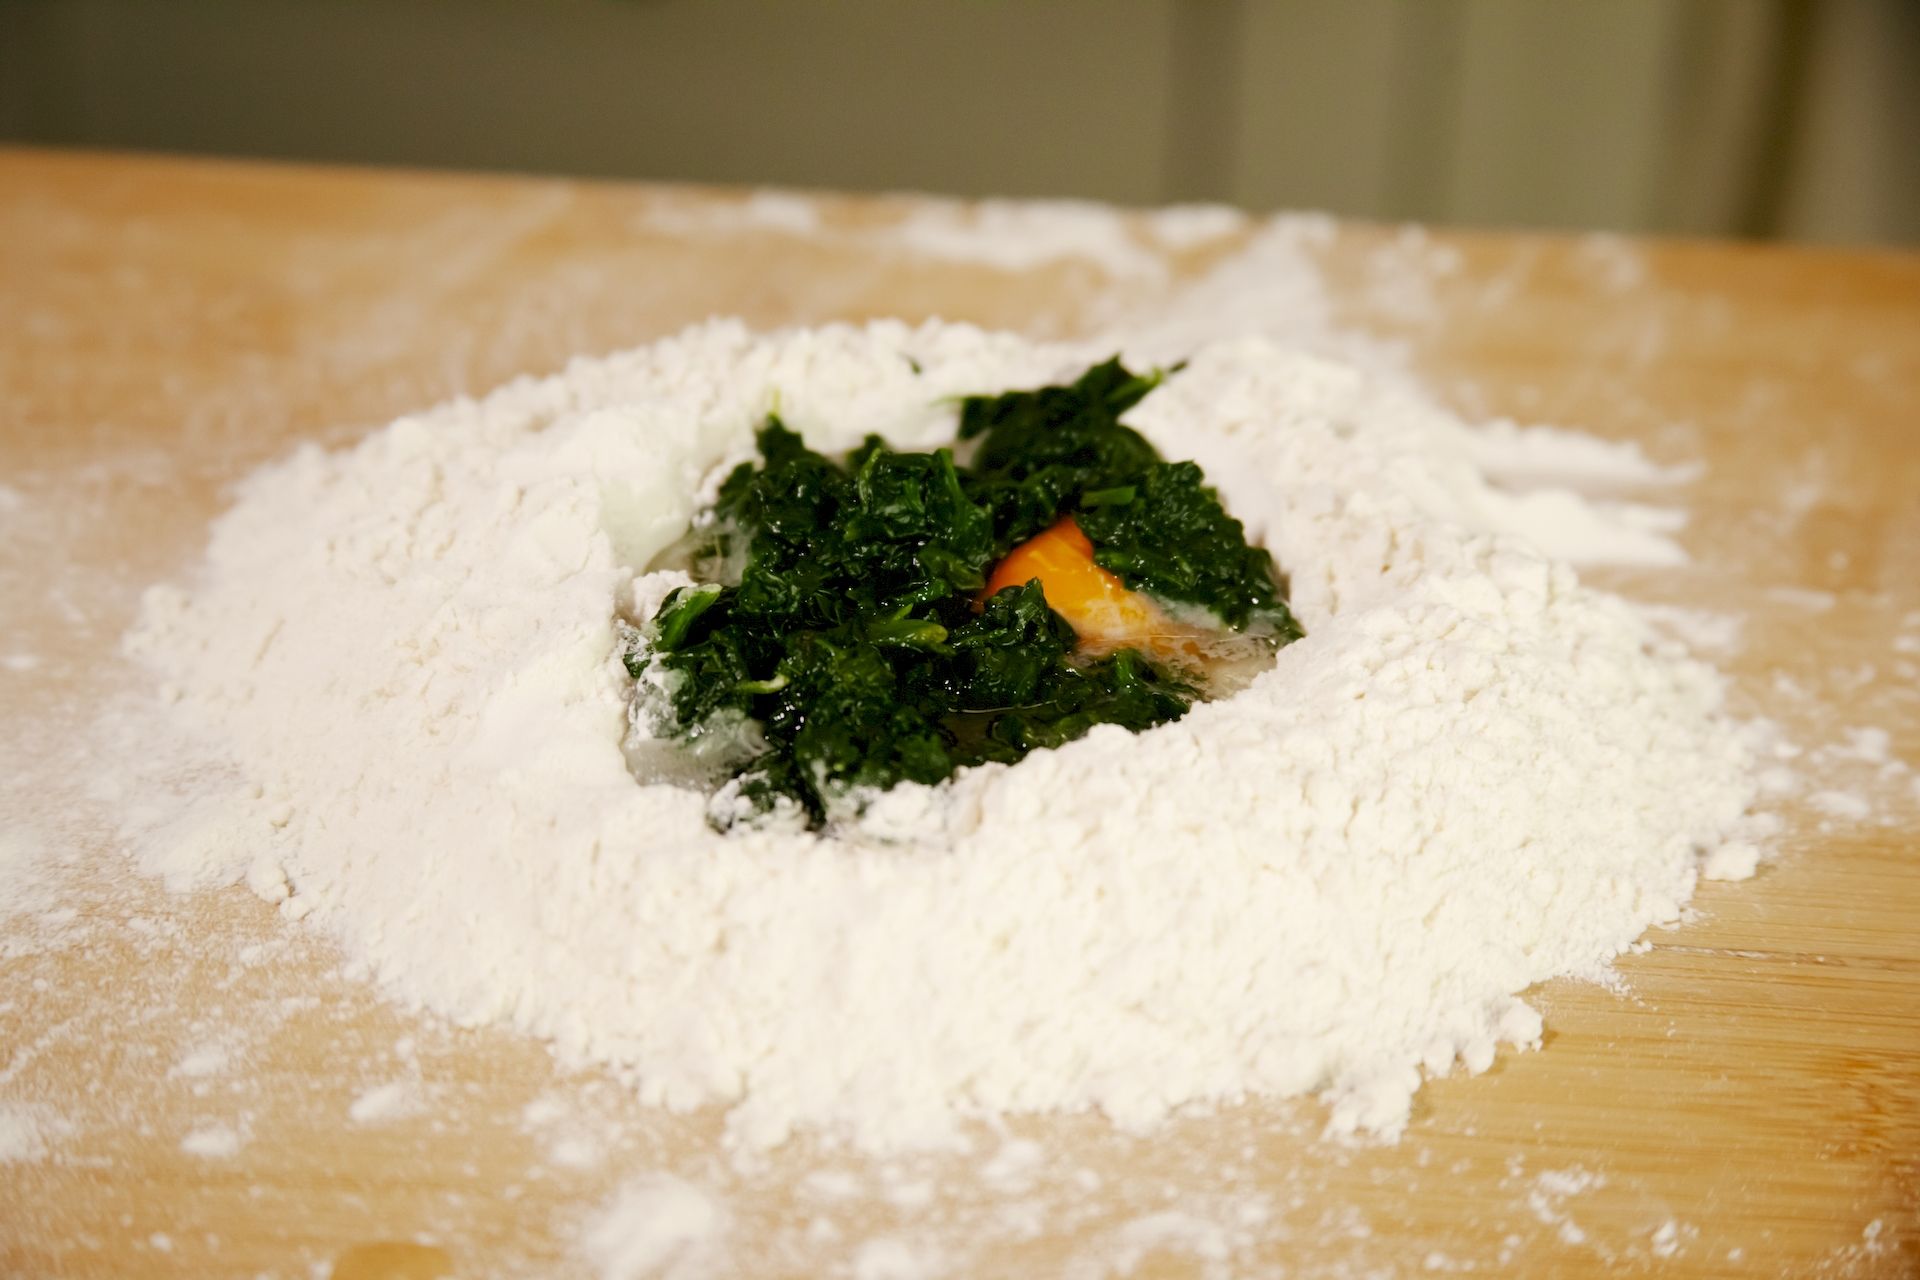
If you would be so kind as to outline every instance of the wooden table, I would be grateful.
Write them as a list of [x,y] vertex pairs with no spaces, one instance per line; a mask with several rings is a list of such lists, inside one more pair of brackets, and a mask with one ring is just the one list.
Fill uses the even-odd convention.
[[[0,151],[0,723],[0,869],[33,849],[66,862],[56,895],[0,872],[16,916],[0,943],[0,1273],[33,1275],[366,1276],[585,1274],[580,1225],[625,1180],[660,1169],[710,1189],[731,1221],[721,1252],[671,1274],[818,1275],[882,1236],[956,1274],[1437,1274],[1920,1275],[1920,827],[1910,775],[1876,783],[1874,816],[1846,821],[1791,799],[1776,856],[1751,883],[1702,886],[1698,918],[1622,961],[1623,991],[1556,982],[1535,993],[1549,1020],[1544,1052],[1505,1056],[1488,1075],[1432,1083],[1398,1147],[1347,1149],[1320,1143],[1314,1104],[1252,1104],[1177,1121],[1149,1142],[1117,1138],[1095,1117],[1012,1124],[1048,1153],[1021,1195],[993,1193],[969,1161],[869,1163],[795,1142],[763,1169],[732,1169],[716,1151],[717,1118],[653,1116],[603,1079],[559,1076],[537,1044],[400,1013],[338,970],[329,947],[237,888],[174,898],[134,875],[113,847],[115,760],[140,748],[87,727],[123,669],[114,648],[142,586],[188,567],[226,483],[300,439],[342,442],[401,411],[730,312],[762,326],[884,315],[941,315],[1054,335],[1084,329],[1097,309],[1166,285],[1061,258],[1016,271],[902,253],[887,234],[916,202],[822,197],[812,233],[745,216],[740,193]],[[1895,755],[1919,760],[1920,259],[1888,255],[1478,234],[1411,243],[1384,229],[1342,227],[1320,256],[1345,320],[1408,341],[1423,376],[1472,411],[1564,422],[1709,466],[1687,489],[1689,568],[1601,576],[1637,598],[1736,613],[1745,625],[1727,655],[1743,710],[1771,715],[1811,749],[1864,725],[1889,730]],[[1231,237],[1163,255],[1177,280],[1234,248]],[[1432,292],[1431,305],[1405,306],[1409,280]]]

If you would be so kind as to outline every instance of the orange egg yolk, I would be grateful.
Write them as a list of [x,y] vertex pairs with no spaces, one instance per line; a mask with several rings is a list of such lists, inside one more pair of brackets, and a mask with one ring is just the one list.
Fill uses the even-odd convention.
[[1124,647],[1159,648],[1166,641],[1186,638],[1151,600],[1127,588],[1119,577],[1094,562],[1092,544],[1070,515],[1014,549],[995,567],[980,597],[982,602],[1004,588],[1020,586],[1037,578],[1048,604],[1068,621],[1086,649],[1105,651]]

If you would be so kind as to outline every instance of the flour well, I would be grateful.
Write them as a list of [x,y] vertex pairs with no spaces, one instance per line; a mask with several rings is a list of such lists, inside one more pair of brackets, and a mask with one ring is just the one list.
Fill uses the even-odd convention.
[[609,1065],[662,1107],[729,1106],[732,1141],[762,1148],[806,1127],[877,1149],[955,1143],[976,1114],[1099,1108],[1123,1127],[1146,1127],[1185,1103],[1319,1092],[1336,1130],[1399,1131],[1423,1072],[1485,1069],[1500,1042],[1534,1044],[1541,1022],[1516,993],[1555,974],[1594,974],[1651,925],[1675,918],[1707,857],[1737,835],[1754,791],[1750,748],[1721,712],[1720,678],[1665,647],[1638,615],[1539,550],[1539,504],[1490,482],[1484,456],[1510,434],[1478,432],[1391,381],[1258,338],[1205,346],[1128,417],[1168,458],[1193,457],[1291,576],[1292,601],[1309,634],[1243,693],[1136,737],[1116,728],[936,787],[897,787],[839,835],[708,829],[701,794],[634,783],[621,752],[628,692],[614,627],[662,592],[639,568],[683,530],[714,467],[745,453],[753,425],[773,406],[817,448],[848,448],[870,431],[917,449],[952,439],[955,395],[1058,381],[1111,350],[1038,344],[957,326],[836,328],[759,337],[725,323],[403,420],[341,454],[309,447],[245,483],[193,582],[150,591],[130,645],[230,784],[135,836],[150,867],[178,886],[240,881],[327,931],[395,997],[469,1023],[507,1023],[549,1040],[566,1062]]

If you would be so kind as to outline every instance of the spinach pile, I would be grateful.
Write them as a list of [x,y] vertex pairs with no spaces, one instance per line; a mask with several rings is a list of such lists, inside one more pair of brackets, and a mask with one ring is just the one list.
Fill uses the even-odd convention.
[[760,465],[745,462],[730,475],[691,538],[688,562],[701,584],[675,590],[630,642],[626,661],[658,730],[694,748],[716,744],[730,787],[753,813],[797,808],[814,827],[826,823],[833,800],[855,789],[941,781],[968,764],[1017,761],[1033,749],[1061,745],[1104,723],[1139,731],[1180,717],[1203,691],[1203,674],[1172,669],[1128,648],[1090,661],[1076,656],[1075,632],[1032,581],[976,600],[994,565],[1011,549],[1071,514],[1095,547],[1095,560],[1136,591],[1213,615],[1223,626],[1278,647],[1300,637],[1267,552],[1253,547],[1192,462],[1167,462],[1119,417],[1158,385],[1160,374],[1132,375],[1116,359],[1090,369],[1073,384],[962,400],[959,437],[977,443],[970,466],[959,466],[952,451],[895,452],[873,436],[841,462],[813,451],[774,415],[757,432]]

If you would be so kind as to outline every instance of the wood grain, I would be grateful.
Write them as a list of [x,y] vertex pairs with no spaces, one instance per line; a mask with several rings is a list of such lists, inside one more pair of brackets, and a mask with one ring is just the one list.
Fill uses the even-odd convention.
[[[982,1185],[975,1157],[875,1166],[798,1141],[763,1168],[734,1169],[717,1152],[718,1117],[652,1115],[606,1079],[558,1074],[538,1045],[399,1012],[341,969],[327,945],[238,889],[173,897],[131,874],[113,844],[114,771],[95,717],[122,671],[114,648],[144,585],[187,568],[228,483],[297,440],[344,441],[403,410],[728,312],[762,326],[881,315],[946,316],[1052,335],[1083,329],[1101,309],[1166,286],[1065,260],[1017,273],[903,254],[884,235],[915,203],[821,197],[821,228],[805,236],[745,223],[736,193],[0,151],[0,482],[15,496],[0,515],[0,691],[8,833],[65,861],[58,903],[20,896],[0,941],[0,1120],[16,1158],[0,1165],[0,1272],[21,1275],[588,1275],[580,1227],[623,1181],[659,1170],[717,1189],[731,1220],[724,1274],[805,1275],[848,1264],[876,1236],[939,1252],[953,1274],[1407,1274],[1920,1275],[1920,795],[1889,779],[1870,819],[1843,821],[1789,798],[1778,854],[1751,883],[1702,886],[1695,919],[1621,961],[1622,991],[1558,982],[1534,993],[1549,1018],[1546,1048],[1424,1090],[1411,1132],[1397,1147],[1345,1149],[1318,1142],[1316,1107],[1249,1102],[1136,1140],[1087,1115],[1012,1124],[1047,1153],[1029,1188],[1010,1198]],[[1323,268],[1348,321],[1407,342],[1427,379],[1473,412],[1563,422],[1708,465],[1686,489],[1688,568],[1599,575],[1636,598],[1737,614],[1736,701],[1814,749],[1864,725],[1888,730],[1895,756],[1920,760],[1920,696],[1901,636],[1920,635],[1920,259],[1726,246],[1449,234],[1413,246],[1389,230],[1344,226],[1323,251]],[[223,1124],[240,1149],[225,1159],[190,1154],[182,1139]],[[354,1124],[351,1104],[386,1083],[404,1103]],[[1233,247],[1227,242],[1167,256],[1175,280]],[[846,1197],[806,1176],[823,1169],[847,1175]]]

